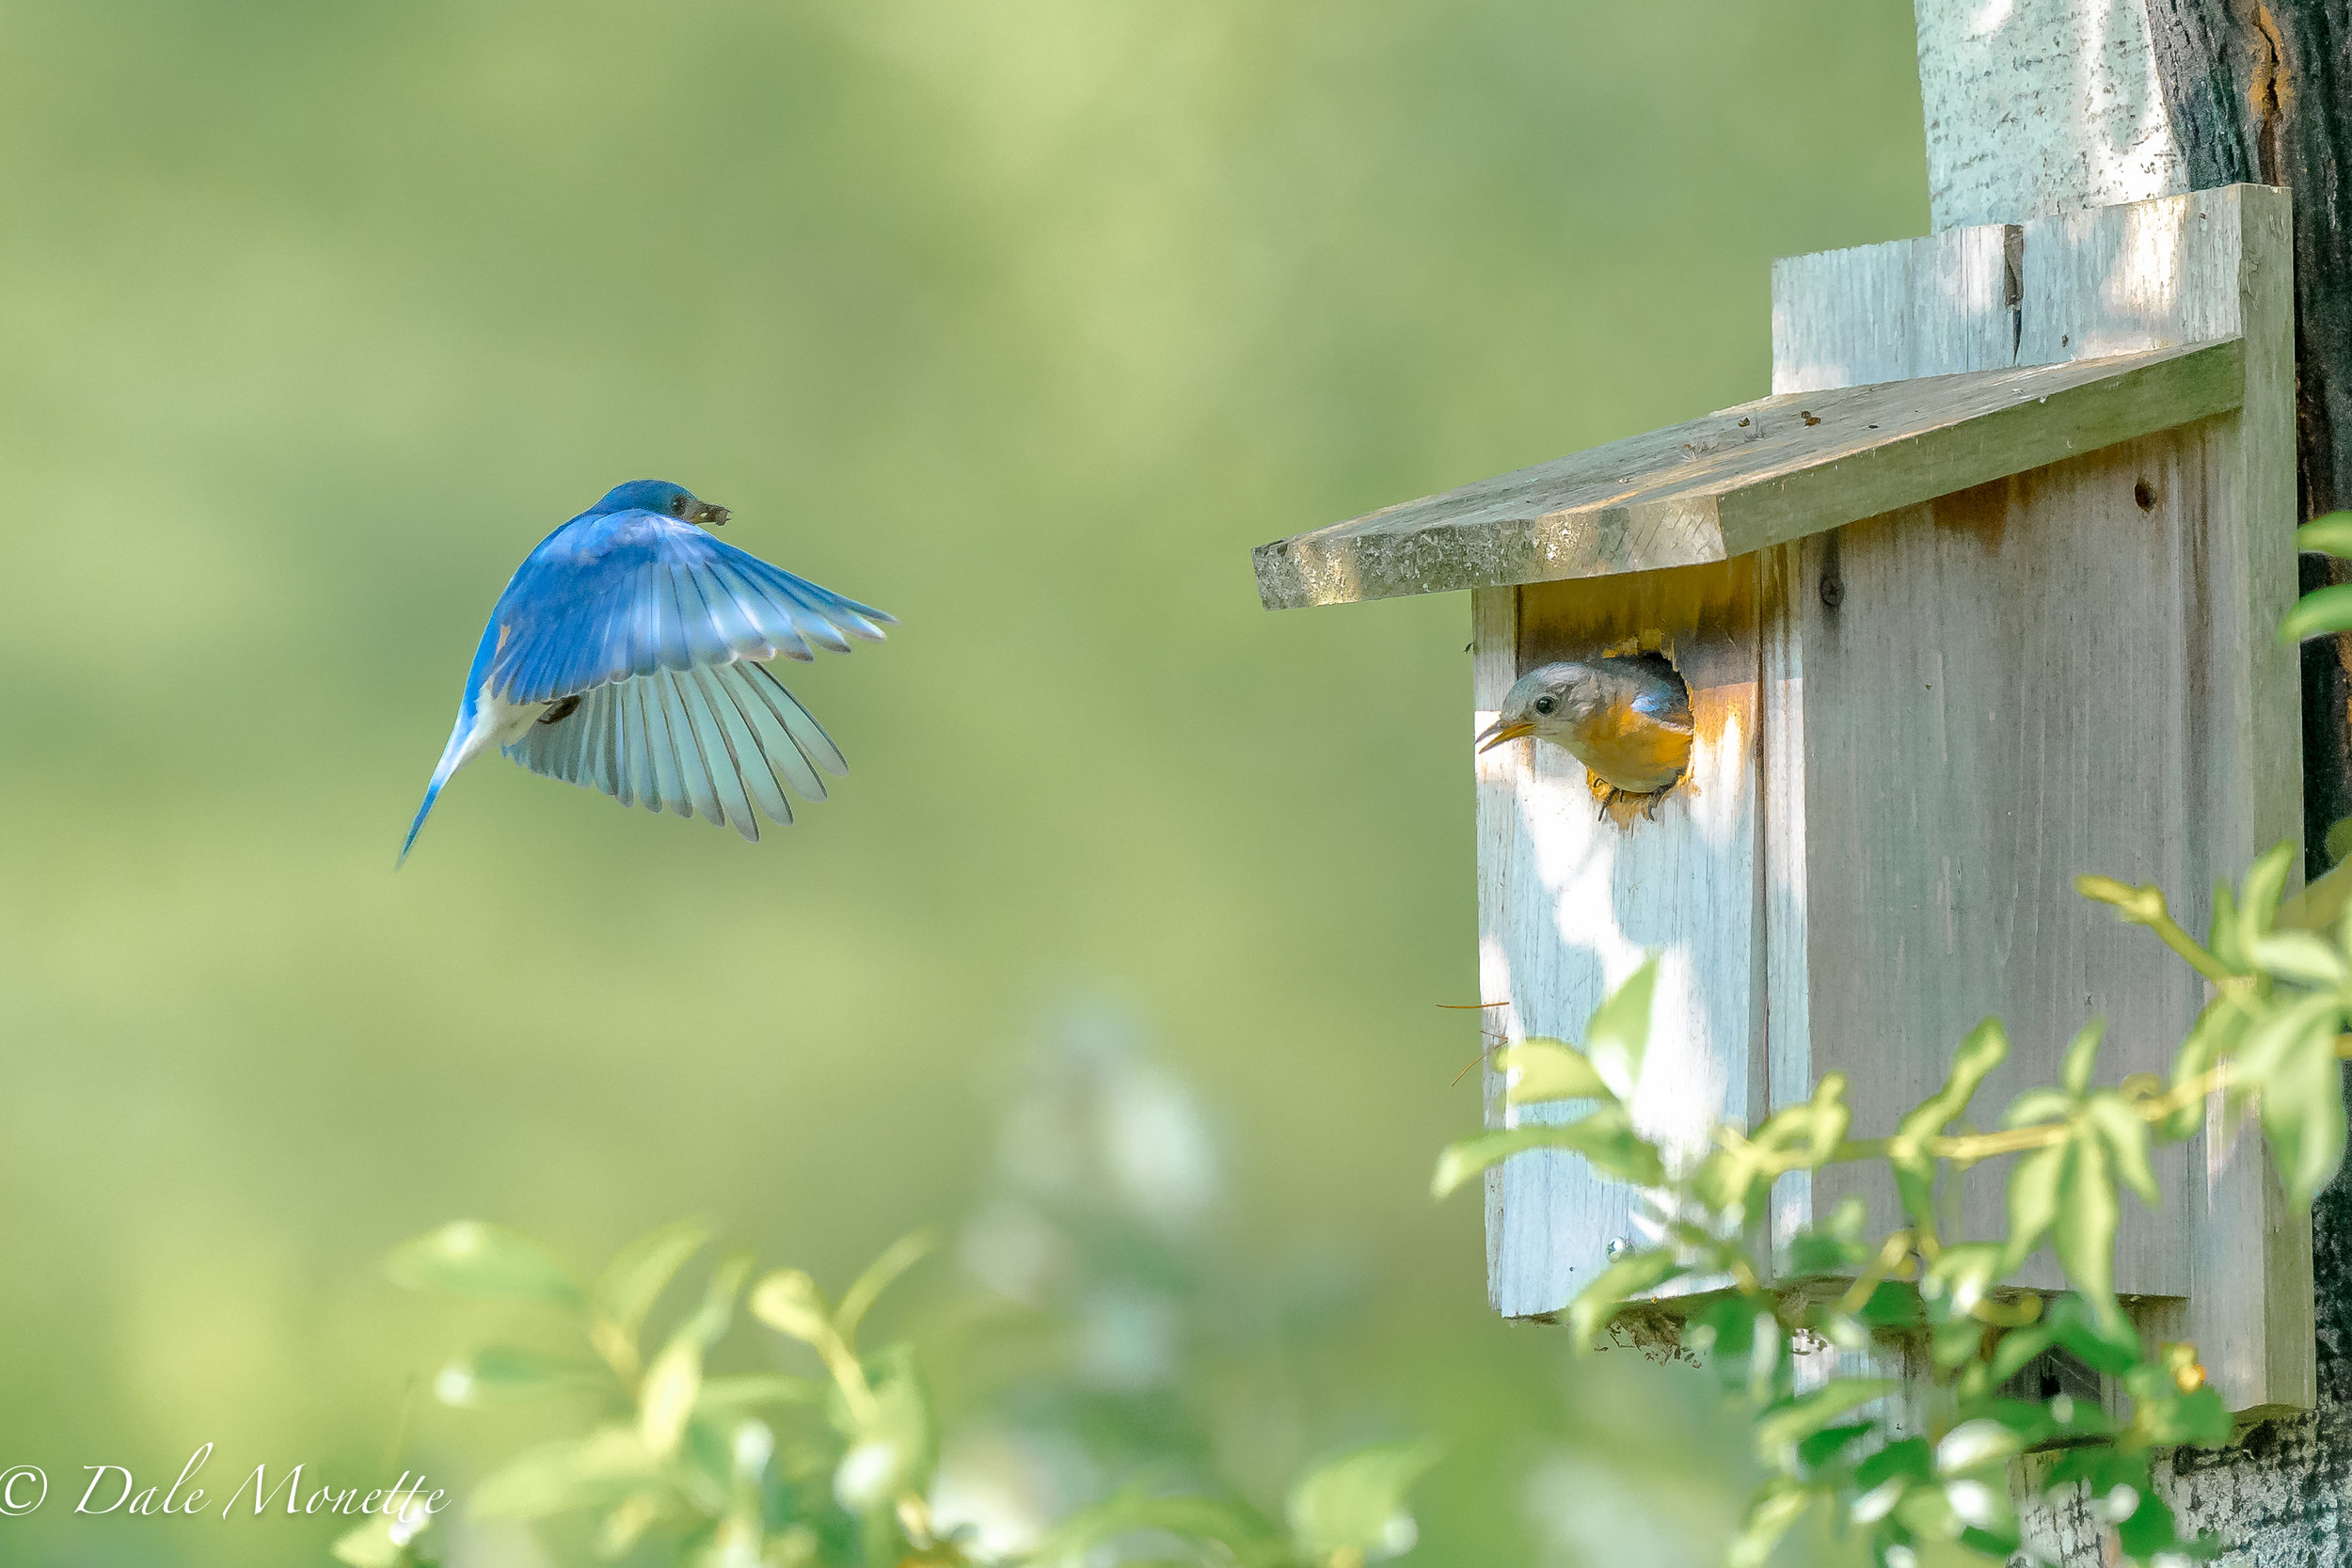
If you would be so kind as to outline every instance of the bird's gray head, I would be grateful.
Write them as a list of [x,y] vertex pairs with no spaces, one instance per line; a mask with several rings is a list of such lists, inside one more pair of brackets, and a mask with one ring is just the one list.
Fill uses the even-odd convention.
[[1521,676],[1504,696],[1496,721],[1477,737],[1481,752],[1529,734],[1563,743],[1597,717],[1605,704],[1599,674],[1590,665],[1565,660],[1541,666]]
[[730,515],[728,508],[702,501],[682,486],[660,480],[643,480],[621,484],[609,491],[591,511],[596,515],[608,515],[627,511],[641,510],[713,527],[723,526]]

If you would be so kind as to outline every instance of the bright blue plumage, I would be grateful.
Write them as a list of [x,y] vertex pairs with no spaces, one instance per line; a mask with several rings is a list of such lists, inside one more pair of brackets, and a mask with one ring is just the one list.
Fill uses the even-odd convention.
[[817,771],[844,772],[839,750],[763,665],[776,657],[810,661],[816,647],[847,654],[850,638],[880,641],[894,617],[819,587],[709,536],[699,524],[722,525],[729,514],[664,481],[640,481],[619,486],[549,535],[525,559],[497,603],[470,666],[456,724],[400,853],[404,861],[450,776],[494,745],[532,771],[600,790],[626,803],[734,824],[747,840],[758,838],[755,812],[782,824],[791,820],[784,785],[813,800],[826,795]]

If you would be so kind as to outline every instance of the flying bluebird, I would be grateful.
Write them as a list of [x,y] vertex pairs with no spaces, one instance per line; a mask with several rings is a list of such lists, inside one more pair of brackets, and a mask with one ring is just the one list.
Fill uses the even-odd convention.
[[815,801],[827,795],[816,769],[840,775],[847,766],[828,736],[765,667],[776,656],[813,661],[812,645],[848,654],[850,637],[880,641],[895,618],[785,572],[703,531],[725,523],[729,512],[665,481],[625,483],[549,535],[524,560],[495,606],[469,670],[456,722],[400,853],[404,860],[449,778],[492,746],[533,772],[601,790],[620,801],[734,825],[747,841],[759,837],[754,808],[780,825],[792,821],[784,785]]
[[1641,798],[1648,814],[1687,768],[1693,727],[1687,690],[1662,655],[1644,654],[1546,664],[1523,674],[1504,696],[1496,721],[1477,737],[1481,752],[1526,735],[1552,742],[1572,752],[1603,785],[1602,814],[1621,799]]

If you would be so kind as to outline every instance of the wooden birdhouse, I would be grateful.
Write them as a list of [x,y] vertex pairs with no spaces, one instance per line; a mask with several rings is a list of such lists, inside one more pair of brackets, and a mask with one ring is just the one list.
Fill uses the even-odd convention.
[[[1593,778],[1572,752],[1531,736],[1476,758],[1480,976],[1491,1038],[1578,1037],[1593,1007],[1651,951],[1662,955],[1638,1120],[1687,1148],[1722,1118],[1751,1125],[1843,1071],[1858,1133],[1885,1130],[1942,1081],[1954,1043],[1988,1013],[2006,1021],[2013,1055],[1977,1101],[1987,1118],[2021,1088],[2058,1081],[2064,1044],[2091,1014],[2109,1020],[2101,1076],[2163,1071],[2203,1001],[2201,982],[2158,942],[2070,891],[2077,872],[2161,884],[2186,926],[2202,930],[2213,885],[2300,828],[2300,734],[2294,658],[2275,631],[2296,591],[2290,215],[2283,191],[2244,185],[1783,261],[1773,276],[1772,396],[1260,547],[1255,558],[1263,602],[1277,609],[1468,590],[1474,631],[1472,747],[1520,674],[1553,661],[1648,651],[1688,689],[1689,766],[1647,813],[1597,811]],[[2116,1282],[2149,1328],[2193,1338],[2233,1409],[2309,1405],[2313,1397],[2309,1226],[2289,1213],[2254,1137],[2226,1148],[2216,1133],[2161,1168],[2162,1212],[2126,1210]],[[1568,1154],[1535,1151],[1489,1174],[1487,1218],[1491,1303],[1512,1319],[1558,1313],[1634,1230],[1632,1196]],[[1892,1194],[1846,1166],[1775,1193],[1778,1234],[1859,1191],[1882,1230],[1898,1224]],[[2000,1234],[2001,1164],[1968,1175],[1966,1234]]]

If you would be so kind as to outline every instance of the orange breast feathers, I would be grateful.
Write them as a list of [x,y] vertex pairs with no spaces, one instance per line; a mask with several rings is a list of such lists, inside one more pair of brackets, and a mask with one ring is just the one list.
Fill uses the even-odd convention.
[[1570,750],[1607,783],[1629,794],[1645,794],[1664,788],[1681,774],[1690,754],[1692,732],[1688,724],[1666,721],[1634,705],[1632,691],[1612,692],[1610,702],[1569,741]]

